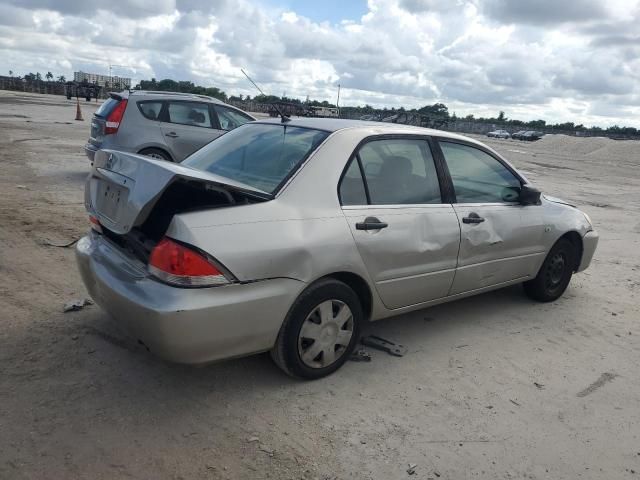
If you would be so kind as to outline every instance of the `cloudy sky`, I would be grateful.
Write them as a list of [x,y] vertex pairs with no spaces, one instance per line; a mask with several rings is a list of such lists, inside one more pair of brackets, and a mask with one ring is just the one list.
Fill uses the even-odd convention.
[[456,114],[495,115],[502,109],[512,118],[565,121],[604,126],[618,123],[640,128],[640,0],[368,0],[316,0],[0,0],[0,65],[18,75],[38,71],[71,77],[74,69],[107,74],[109,62],[114,65],[113,74],[135,78],[173,78],[221,88],[229,94],[256,94],[239,70],[244,67],[268,93],[335,101],[338,83],[342,85],[341,105],[415,106],[444,101]]

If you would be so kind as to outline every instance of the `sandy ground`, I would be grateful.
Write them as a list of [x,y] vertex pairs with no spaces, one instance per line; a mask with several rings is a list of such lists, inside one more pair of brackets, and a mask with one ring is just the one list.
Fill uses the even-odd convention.
[[[86,295],[75,266],[73,250],[48,246],[46,242],[64,243],[79,237],[89,226],[82,205],[83,181],[90,167],[82,151],[95,105],[82,104],[85,122],[75,122],[75,105],[60,97],[0,93],[0,479],[347,479],[473,479],[603,479],[638,478],[640,467],[640,307],[640,143],[549,136],[536,143],[487,139],[547,193],[574,201],[590,214],[602,238],[591,269],[575,277],[565,296],[553,304],[533,304],[515,287],[370,325],[370,331],[408,346],[409,353],[401,359],[373,350],[371,363],[349,363],[334,376],[316,382],[301,382],[285,377],[264,354],[197,369],[163,363],[117,332],[100,309],[93,305],[79,312],[61,313],[64,302]],[[407,474],[408,464],[416,464],[414,476]]]

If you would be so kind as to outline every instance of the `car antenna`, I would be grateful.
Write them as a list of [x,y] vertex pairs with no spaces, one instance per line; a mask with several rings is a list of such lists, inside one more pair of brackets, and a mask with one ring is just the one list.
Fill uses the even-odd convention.
[[[281,117],[281,123],[286,123],[290,121],[291,119],[282,112],[276,103],[272,103],[273,106]],[[262,95],[266,97],[264,93],[260,88],[249,76],[242,68],[241,71],[245,76],[256,88]]]

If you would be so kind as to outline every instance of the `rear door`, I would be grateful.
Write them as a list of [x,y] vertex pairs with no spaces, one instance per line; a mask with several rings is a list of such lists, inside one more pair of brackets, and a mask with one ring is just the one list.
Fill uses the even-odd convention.
[[518,200],[522,180],[512,169],[487,151],[466,143],[441,139],[438,143],[449,171],[455,195],[454,209],[459,219],[461,228],[461,238],[458,267],[450,294],[457,294],[532,276],[544,252],[543,238],[544,230],[542,207],[537,205],[522,206]]
[[162,116],[161,128],[165,141],[171,152],[174,159],[179,162],[183,160],[192,153],[219,136],[224,132],[218,128],[217,119],[211,115],[208,103],[192,101],[169,100]]
[[391,310],[444,297],[450,289],[454,276],[460,239],[460,228],[452,205],[443,201],[436,163],[432,154],[429,139],[412,136],[408,137],[373,137],[359,147],[347,167],[340,184],[339,191],[342,207],[360,254],[383,302]]

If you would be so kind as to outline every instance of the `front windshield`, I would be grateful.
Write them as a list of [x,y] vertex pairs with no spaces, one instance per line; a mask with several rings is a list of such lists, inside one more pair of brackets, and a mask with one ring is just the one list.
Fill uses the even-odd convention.
[[250,123],[242,126],[216,139],[186,159],[183,164],[192,168],[216,174],[270,193],[275,193],[278,187],[324,140],[328,136],[328,132],[313,129],[289,126],[285,124],[268,124]]

